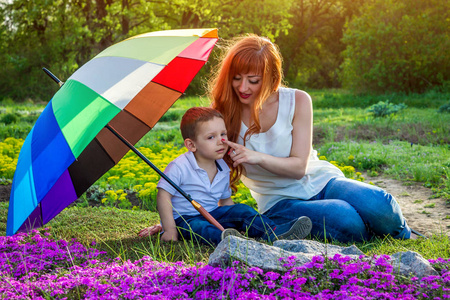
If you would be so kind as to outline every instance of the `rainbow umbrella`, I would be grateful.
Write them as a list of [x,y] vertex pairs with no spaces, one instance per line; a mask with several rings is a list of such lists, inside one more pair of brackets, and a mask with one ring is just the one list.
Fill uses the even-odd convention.
[[182,94],[197,73],[207,60],[218,38],[217,29],[192,29],[153,32],[135,36],[107,48],[75,72],[62,86],[49,102],[25,140],[20,153],[13,181],[10,198],[6,234],[12,235],[19,231],[24,231],[43,226],[71,203],[80,197],[92,184],[117,163],[128,151],[137,142],[155,125],[160,118]]

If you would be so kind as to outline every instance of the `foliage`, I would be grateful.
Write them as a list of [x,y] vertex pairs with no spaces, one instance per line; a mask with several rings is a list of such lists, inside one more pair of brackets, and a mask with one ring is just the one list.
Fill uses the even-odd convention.
[[450,102],[449,102],[445,104],[444,104],[440,107],[439,108],[438,112],[443,113],[450,113]]
[[291,26],[289,30],[281,33],[279,37],[275,40],[279,46],[284,59],[284,73],[286,77],[286,81],[292,86],[302,88],[306,85],[313,88],[336,87],[340,86],[338,75],[339,66],[342,62],[341,52],[345,49],[345,45],[341,41],[344,25],[346,20],[351,18],[361,3],[361,0],[345,1],[330,0],[320,1],[300,0],[294,2],[289,11],[290,15],[289,22]]
[[[0,2],[1,21],[0,30],[0,62],[4,70],[0,75],[0,95],[22,101],[28,98],[47,101],[57,91],[57,85],[52,84],[41,70],[43,66],[48,68],[64,81],[77,69],[105,48],[130,36],[146,32],[179,28],[218,27],[221,31],[221,37],[229,37],[239,33],[250,32],[275,37],[282,31],[290,27],[286,17],[291,1],[262,0],[256,3],[250,0],[231,2],[227,0],[214,1],[206,0],[191,1],[185,0],[162,1],[122,0],[101,1],[81,0],[34,1],[14,0]],[[201,88],[199,80],[194,81],[197,91]]]
[[[17,101],[29,99],[48,101],[57,90],[57,85],[53,84],[41,71],[41,67],[47,67],[64,81],[77,69],[107,47],[128,37],[145,32],[181,28],[196,28],[203,27],[218,28],[220,37],[226,39],[246,33],[253,33],[266,36],[277,43],[283,55],[286,80],[292,87],[340,87],[342,80],[349,86],[364,90],[422,91],[444,84],[448,77],[448,25],[447,2],[436,0],[425,2],[417,0],[411,5],[407,1],[382,3],[362,1],[312,0],[263,0],[259,1],[197,0],[150,1],[134,0],[74,0],[38,1],[14,0],[0,2],[0,62],[3,71],[0,75],[0,97],[10,97]],[[217,53],[220,49],[220,42],[206,66],[202,68],[185,93],[192,95],[204,94],[205,78],[210,75],[211,67],[217,63]],[[343,77],[338,76],[343,65]]]
[[366,110],[371,113],[374,118],[380,118],[391,117],[407,107],[408,106],[403,103],[397,104],[390,103],[389,100],[385,101],[386,102],[381,101],[376,104],[372,105]]
[[449,33],[450,5],[448,1],[433,0],[429,1],[415,0],[377,0],[373,1],[366,1],[361,8],[359,16],[354,18],[349,22],[343,38],[346,48],[343,53],[344,59],[342,77],[345,86],[361,91],[383,92],[390,91],[421,92],[434,86],[445,85],[450,79],[450,61],[448,57],[450,46]]
[[4,123],[5,125],[9,125],[18,121],[19,117],[16,113],[9,113],[2,115],[0,118],[0,122]]

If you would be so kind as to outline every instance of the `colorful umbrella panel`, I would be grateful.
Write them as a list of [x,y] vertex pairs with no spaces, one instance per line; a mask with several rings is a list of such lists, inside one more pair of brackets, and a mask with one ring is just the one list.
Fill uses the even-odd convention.
[[42,113],[26,139],[20,153],[11,192],[7,224],[7,235],[12,235],[19,231],[39,227],[46,223],[79,197],[99,178],[112,167],[130,150],[104,126],[108,124],[133,144],[137,143],[157,122],[161,117],[182,94],[197,73],[207,60],[218,38],[216,29],[193,29],[153,32],[136,36],[107,48],[74,73],[54,96]]

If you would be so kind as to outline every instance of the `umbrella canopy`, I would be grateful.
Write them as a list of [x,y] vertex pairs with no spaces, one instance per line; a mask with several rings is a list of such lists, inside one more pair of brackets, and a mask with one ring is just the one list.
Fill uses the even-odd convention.
[[197,73],[207,60],[218,38],[217,29],[190,29],[153,32],[133,37],[107,48],[75,72],[54,96],[41,114],[22,146],[13,180],[9,204],[6,235],[12,235],[19,231],[39,227],[48,222],[72,202],[80,197],[92,184],[117,163],[130,149],[104,126],[109,124],[132,144],[137,143],[157,122],[160,118],[182,94]]

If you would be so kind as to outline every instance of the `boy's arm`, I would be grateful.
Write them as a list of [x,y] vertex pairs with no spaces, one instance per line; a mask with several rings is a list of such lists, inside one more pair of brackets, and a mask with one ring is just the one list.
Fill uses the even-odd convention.
[[161,237],[161,241],[178,241],[178,234],[173,216],[172,207],[172,200],[171,202],[172,195],[165,190],[158,187],[157,200],[157,207],[161,220],[162,225],[164,232]]
[[227,206],[234,205],[234,202],[233,202],[231,197],[230,197],[226,199],[220,199],[218,205],[221,206]]

